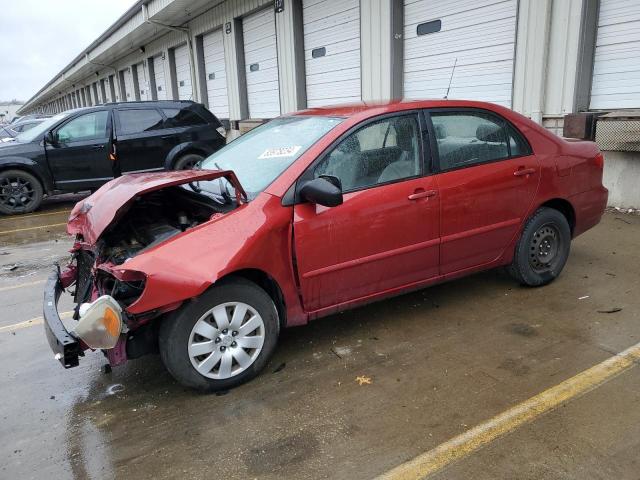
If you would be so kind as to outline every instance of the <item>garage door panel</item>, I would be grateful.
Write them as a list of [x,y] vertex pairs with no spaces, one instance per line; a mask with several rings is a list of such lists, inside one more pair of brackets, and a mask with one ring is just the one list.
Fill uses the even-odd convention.
[[191,100],[193,95],[192,87],[191,70],[188,46],[186,44],[175,48],[174,53],[176,80],[178,88],[178,98],[181,100]]
[[323,30],[305,35],[305,50],[311,50],[311,49],[323,46],[338,44],[351,41],[358,40],[357,46],[359,49],[359,43],[358,28],[359,24],[357,20],[353,21],[355,22],[339,24]]
[[[404,98],[444,98],[451,81],[449,97],[491,101],[509,106],[511,102],[516,26],[517,0],[490,0],[478,1],[456,0],[443,1],[429,0],[405,0],[404,55]],[[417,25],[437,19],[441,20],[441,31],[417,36]]]
[[[229,118],[229,106],[227,85],[223,35],[222,30],[217,30],[203,36],[203,49],[208,102],[209,110],[213,112],[219,118]],[[213,74],[213,78],[209,77]]]
[[513,47],[507,44],[489,48],[473,49],[464,51],[447,53],[448,54],[437,54],[413,58],[410,64],[405,68],[405,72],[420,71],[444,68],[451,70],[455,61],[456,67],[456,71],[469,65],[486,64],[492,64],[498,62],[511,62],[505,59]]
[[[272,118],[280,115],[280,100],[275,25],[275,14],[273,8],[268,8],[243,18],[243,35],[246,79],[249,114],[251,118]],[[252,64],[258,64],[258,69],[253,71],[250,69]]]
[[[360,0],[303,0],[303,20],[305,55],[305,70],[308,106],[312,107],[330,104],[350,103],[361,99],[360,19]],[[313,57],[313,50],[321,47],[325,49],[322,56]]]
[[590,104],[590,108],[598,109],[640,108],[640,82],[639,78],[640,64],[640,2],[621,0],[600,0],[598,26],[595,51]]
[[307,75],[312,75],[320,73],[331,74],[335,72],[337,76],[343,69],[348,69],[354,72],[359,76],[360,74],[360,70],[357,66],[360,61],[360,50],[352,51],[329,55],[320,58],[312,59],[308,62]]

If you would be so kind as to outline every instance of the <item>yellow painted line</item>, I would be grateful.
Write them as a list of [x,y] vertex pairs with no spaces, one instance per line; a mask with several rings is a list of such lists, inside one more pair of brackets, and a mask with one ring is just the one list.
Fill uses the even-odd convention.
[[[43,317],[39,316],[29,320],[14,324],[2,327],[0,327],[0,332],[8,331],[9,332],[38,325],[42,325],[44,321]],[[73,310],[68,312],[64,312],[59,314],[61,319],[71,318],[73,314]]]
[[482,447],[540,416],[549,412],[563,404],[592,390],[634,366],[640,359],[640,342],[624,351],[513,407],[485,422],[451,439],[378,477],[378,480],[397,480],[422,479],[442,470],[451,464],[471,454]]
[[30,227],[18,229],[4,231],[0,231],[0,234],[7,234],[38,229],[42,229],[52,227],[56,227],[64,225],[67,225],[67,221],[63,223],[51,224],[42,226]]
[[37,280],[39,281],[35,281],[21,284],[4,287],[0,287],[0,292],[12,290],[41,284],[46,282],[45,281],[47,280]]
[[47,212],[32,214],[27,214],[14,216],[10,216],[2,218],[0,218],[0,222],[5,221],[5,222],[23,219],[27,218],[31,218],[43,216],[48,216],[60,214],[65,213],[69,214],[72,210],[63,210],[59,211]]

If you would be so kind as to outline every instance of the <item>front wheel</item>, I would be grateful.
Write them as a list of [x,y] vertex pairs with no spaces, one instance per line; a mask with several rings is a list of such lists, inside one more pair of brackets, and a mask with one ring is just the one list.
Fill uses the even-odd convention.
[[536,211],[526,224],[516,247],[513,261],[508,270],[512,277],[524,285],[533,287],[545,285],[549,283],[559,276],[565,265],[569,255],[571,239],[571,231],[566,217],[560,212],[554,209],[543,207]]
[[279,332],[278,314],[275,305],[266,292],[252,282],[239,278],[218,284],[162,321],[159,335],[160,355],[165,366],[175,379],[186,386],[207,392],[227,389],[245,382],[256,376],[264,367],[275,349]]
[[29,213],[35,210],[40,206],[43,196],[43,187],[39,180],[28,172],[21,170],[5,170],[0,173],[0,213],[9,215]]

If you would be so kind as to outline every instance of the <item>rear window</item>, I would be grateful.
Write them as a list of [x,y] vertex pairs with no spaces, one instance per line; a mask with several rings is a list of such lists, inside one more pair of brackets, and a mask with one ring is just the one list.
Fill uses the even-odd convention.
[[170,128],[185,127],[197,125],[204,125],[207,123],[204,119],[194,112],[186,109],[162,109],[167,118],[166,124],[166,128]]
[[129,109],[125,110],[119,110],[118,115],[120,126],[120,134],[129,134],[140,133],[165,128],[163,125],[163,118],[157,110],[153,109]]

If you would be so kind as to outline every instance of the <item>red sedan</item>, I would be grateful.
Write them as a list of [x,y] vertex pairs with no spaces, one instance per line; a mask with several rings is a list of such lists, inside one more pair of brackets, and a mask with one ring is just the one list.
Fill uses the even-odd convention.
[[[366,303],[503,265],[520,284],[534,287],[549,283],[560,274],[568,258],[571,239],[599,223],[609,194],[602,184],[603,157],[594,143],[561,139],[525,117],[500,106],[480,102],[436,100],[307,110],[275,119],[237,139],[205,160],[201,170],[128,175],[115,179],[74,207],[67,230],[76,237],[69,266],[51,276],[45,292],[45,331],[56,357],[66,368],[75,366],[85,349],[103,349],[113,366],[157,350],[170,373],[185,385],[207,391],[230,388],[257,375],[274,351],[280,330]],[[77,305],[74,325],[69,332],[60,320],[55,304],[64,288],[72,291]]]

